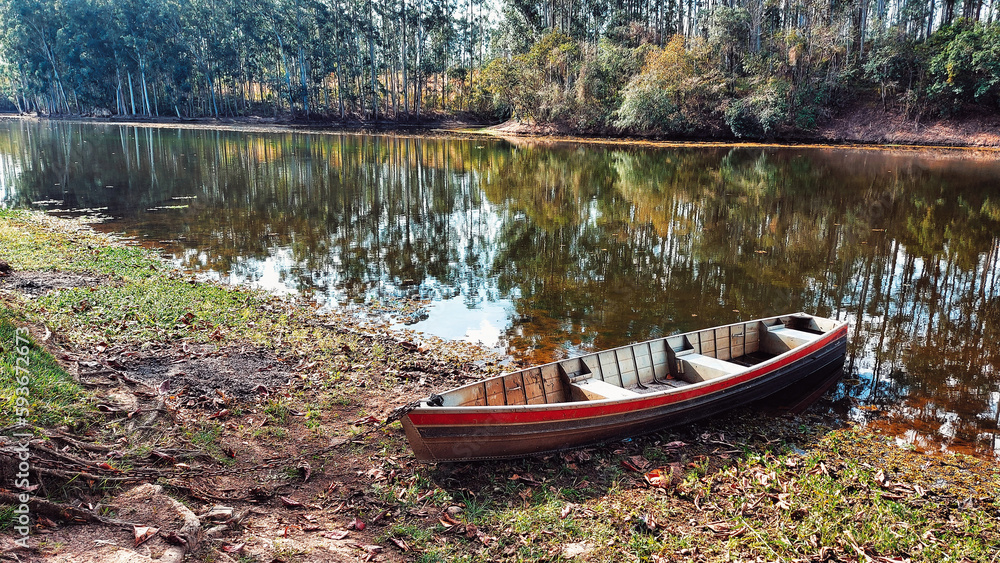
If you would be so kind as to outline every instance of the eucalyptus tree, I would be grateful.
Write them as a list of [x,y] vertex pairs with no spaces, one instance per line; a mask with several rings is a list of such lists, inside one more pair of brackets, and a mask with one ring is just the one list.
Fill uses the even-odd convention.
[[27,0],[0,0],[0,26],[2,26],[3,42],[8,59],[16,60],[25,98],[29,92],[33,95],[32,105],[38,109],[47,109],[55,112],[70,111],[61,73],[64,63],[60,56],[62,51],[60,32],[68,23],[66,15],[67,3],[63,1]]

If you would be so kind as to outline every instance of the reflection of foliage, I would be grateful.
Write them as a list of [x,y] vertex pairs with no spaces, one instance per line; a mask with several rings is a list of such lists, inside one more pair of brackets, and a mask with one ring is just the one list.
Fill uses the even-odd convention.
[[[976,416],[995,416],[999,358],[994,343],[1000,340],[999,194],[986,179],[996,177],[997,165],[865,151],[727,148],[659,150],[565,144],[512,147],[504,142],[156,130],[15,122],[0,137],[0,174],[18,202],[65,198],[69,206],[108,207],[117,227],[147,234],[154,241],[170,239],[187,267],[254,279],[266,260],[287,285],[354,301],[387,294],[431,296],[461,294],[470,305],[481,299],[512,299],[518,321],[506,334],[512,347],[536,358],[562,356],[569,350],[603,348],[668,333],[794,310],[836,315],[854,322],[848,369],[876,380],[864,400],[896,404],[907,396],[902,408],[919,410],[931,423],[959,413],[968,426],[957,425],[963,440],[975,440]],[[178,203],[189,205],[183,209],[143,210]]]

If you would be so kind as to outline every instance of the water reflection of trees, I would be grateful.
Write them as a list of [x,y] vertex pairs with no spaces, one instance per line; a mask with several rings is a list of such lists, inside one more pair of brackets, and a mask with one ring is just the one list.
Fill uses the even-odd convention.
[[260,264],[279,249],[290,251],[292,259],[278,273],[290,286],[332,293],[351,299],[364,299],[371,292],[397,292],[401,288],[431,295],[462,285],[481,286],[491,262],[494,221],[478,187],[477,161],[491,157],[481,144],[362,136],[258,135],[248,133],[111,127],[99,128],[59,123],[8,125],[8,146],[0,149],[23,166],[11,179],[18,184],[17,201],[64,200],[66,208],[108,208],[107,214],[120,218],[114,226],[146,234],[153,240],[176,240],[174,248],[195,250],[187,253],[188,267],[247,277],[259,274]]
[[849,391],[888,413],[879,422],[918,441],[932,438],[996,449],[1000,314],[997,285],[1000,191],[995,186],[1000,166],[990,162],[869,151],[719,148],[656,150],[571,145],[514,147],[499,141],[195,131],[5,122],[0,139],[0,186],[18,203],[63,198],[68,207],[108,207],[117,227],[171,243],[190,267],[251,279],[277,254],[287,258],[271,268],[290,286],[354,301],[389,294],[462,295],[468,300],[512,298],[518,320],[506,335],[511,347],[539,358],[605,347],[677,331],[798,309],[852,319],[855,327],[848,367],[863,383]]
[[[793,309],[838,315],[856,321],[849,365],[866,383],[852,392],[888,411],[884,425],[900,419],[924,422],[906,427],[913,441],[941,440],[996,449],[997,399],[997,238],[996,193],[984,192],[982,178],[999,171],[947,161],[931,170],[917,158],[862,152],[755,151],[716,149],[665,154],[647,151],[593,150],[584,163],[576,149],[523,150],[493,162],[496,181],[483,185],[490,199],[522,214],[527,220],[510,222],[500,283],[520,289],[519,314],[539,321],[521,324],[511,331],[514,346],[560,351],[582,345],[597,348],[652,337],[658,334]],[[533,191],[517,181],[526,175],[547,178],[546,190]]]

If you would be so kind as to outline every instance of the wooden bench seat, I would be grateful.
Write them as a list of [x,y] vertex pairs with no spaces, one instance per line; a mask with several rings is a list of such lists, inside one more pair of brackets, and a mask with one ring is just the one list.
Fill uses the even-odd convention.
[[784,340],[794,339],[800,341],[796,344],[804,344],[820,338],[823,335],[798,330],[785,327],[777,327],[768,329],[771,334],[776,334]]
[[577,389],[583,393],[585,397],[577,400],[621,399],[640,396],[640,394],[600,380],[591,378],[573,384]]
[[688,353],[679,358],[683,367],[683,373],[680,375],[687,381],[694,383],[727,375],[745,370],[746,368],[735,363],[722,360],[712,357],[694,353]]
[[762,350],[777,355],[819,339],[822,335],[789,328],[782,326],[768,327],[767,332],[762,340]]

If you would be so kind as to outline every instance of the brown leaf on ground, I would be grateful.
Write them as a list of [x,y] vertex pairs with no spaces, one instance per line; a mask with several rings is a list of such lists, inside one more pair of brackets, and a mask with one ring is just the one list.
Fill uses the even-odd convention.
[[683,479],[683,469],[680,463],[673,463],[666,467],[658,468],[644,474],[644,478],[648,484],[655,487],[666,488],[679,484]]
[[365,529],[366,525],[363,521],[356,517],[347,527],[349,530],[353,530],[362,531]]
[[148,540],[159,532],[158,528],[146,526],[133,526],[134,528],[135,544],[133,545],[137,546]]
[[704,526],[717,535],[728,537],[737,537],[742,535],[748,530],[743,526],[734,529],[731,523],[724,521],[719,521],[707,524]]
[[404,552],[409,552],[412,548],[404,540],[396,538],[389,538],[390,541],[397,546],[400,550]]
[[301,508],[305,506],[304,504],[288,497],[283,496],[279,496],[279,499],[285,507],[292,508]]
[[575,505],[571,503],[567,503],[562,510],[560,515],[560,519],[564,519],[569,516],[573,509]]
[[233,553],[238,554],[242,552],[245,545],[244,543],[240,543],[233,545],[223,545],[222,550],[227,553]]

